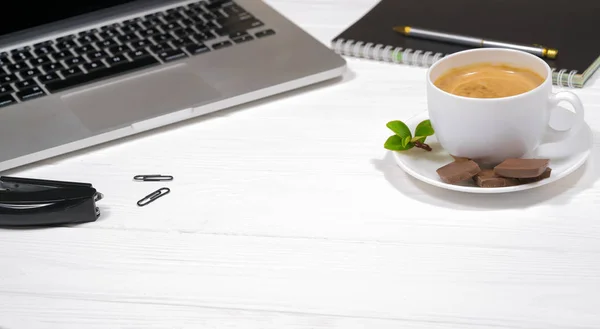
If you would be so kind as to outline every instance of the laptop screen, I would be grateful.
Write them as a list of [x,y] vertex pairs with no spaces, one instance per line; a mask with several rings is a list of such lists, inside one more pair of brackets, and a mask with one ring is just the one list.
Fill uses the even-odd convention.
[[20,14],[14,15],[12,19],[7,19],[7,15],[0,20],[0,36],[34,27],[37,26],[54,22],[95,11],[133,2],[137,0],[92,0],[70,1],[63,0],[57,1],[31,1],[17,0],[10,3],[10,12]]

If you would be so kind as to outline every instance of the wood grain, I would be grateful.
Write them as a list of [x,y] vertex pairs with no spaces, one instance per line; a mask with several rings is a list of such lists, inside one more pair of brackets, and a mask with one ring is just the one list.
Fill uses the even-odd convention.
[[[512,329],[595,328],[600,327],[600,223],[596,214],[600,200],[600,83],[596,75],[584,89],[575,90],[586,106],[586,119],[595,133],[592,158],[581,170],[554,184],[521,193],[495,196],[471,195],[441,190],[416,181],[400,171],[382,145],[389,133],[385,126],[386,121],[407,118],[425,110],[424,69],[357,59],[348,59],[349,72],[341,79],[203,117],[5,173],[18,176],[91,182],[107,197],[100,202],[102,216],[97,222],[77,227],[36,230],[0,230],[0,329],[42,328],[394,328],[508,328]],[[325,44],[374,5],[376,0],[268,0],[270,4]],[[133,183],[134,174],[160,173],[174,175],[171,194],[141,209],[134,202],[162,185]]]

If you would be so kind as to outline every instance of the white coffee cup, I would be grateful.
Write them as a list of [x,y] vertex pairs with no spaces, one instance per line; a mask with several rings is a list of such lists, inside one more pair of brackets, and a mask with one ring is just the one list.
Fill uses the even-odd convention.
[[[573,93],[565,91],[552,93],[552,72],[548,64],[540,58],[528,53],[511,49],[479,48],[451,54],[434,63],[427,72],[427,97],[430,120],[440,145],[451,155],[468,158],[484,163],[498,163],[508,158],[519,158],[529,154],[541,145],[543,139],[550,128],[557,137],[554,141],[571,138],[584,124],[584,108],[579,98]],[[513,96],[500,98],[471,98],[454,95],[437,88],[433,82],[441,75],[450,69],[476,63],[501,63],[530,69],[545,78],[544,82],[536,88],[525,93]],[[549,124],[551,113],[556,107],[569,111],[557,105],[562,101],[570,103],[575,111],[574,122],[567,131],[555,131]]]

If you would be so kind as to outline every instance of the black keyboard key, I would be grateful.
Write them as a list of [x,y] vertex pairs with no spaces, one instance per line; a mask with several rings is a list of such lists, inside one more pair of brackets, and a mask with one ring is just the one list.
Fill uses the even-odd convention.
[[146,20],[158,18],[158,17],[163,16],[158,13],[150,13],[152,14],[148,14],[143,17],[146,19]]
[[127,58],[123,55],[117,55],[107,58],[107,61],[109,65],[114,66],[123,64],[128,62]]
[[122,44],[134,42],[140,40],[140,39],[137,35],[133,34],[125,34],[125,35],[117,37],[117,38]]
[[17,88],[20,90],[26,89],[35,86],[37,86],[36,82],[32,79],[27,79],[15,83],[16,88]]
[[96,60],[104,58],[108,56],[108,55],[105,50],[102,50],[98,51],[87,54],[87,57],[91,60]]
[[10,53],[14,55],[15,54],[25,52],[27,52],[31,50],[31,47],[29,46],[23,46],[25,47],[16,48],[11,50]]
[[195,44],[195,43],[191,38],[187,37],[182,37],[184,38],[177,39],[172,41],[172,44],[175,46],[180,48],[185,47],[189,45]]
[[242,13],[242,14],[234,16],[225,17],[219,18],[215,21],[220,25],[223,26],[227,26],[235,24],[238,24],[243,22],[254,21],[256,20],[254,16],[248,13]]
[[16,93],[16,95],[21,101],[25,101],[43,96],[45,95],[45,93],[39,86],[35,86],[27,89],[24,89]]
[[18,80],[16,76],[12,74],[5,74],[0,76],[0,84],[10,83],[14,82]]
[[143,25],[148,28],[155,28],[160,25],[164,24],[164,22],[158,18],[153,18],[151,19],[147,19],[147,20],[143,22]]
[[44,84],[48,83],[53,81],[60,80],[60,77],[55,73],[47,73],[49,74],[44,74],[39,76],[38,78],[41,83]]
[[190,8],[182,10],[182,13],[186,16],[191,18],[197,16],[199,14],[199,10]]
[[19,71],[20,76],[24,79],[31,78],[39,75],[43,73],[37,68],[31,68],[29,69],[24,70],[20,72]]
[[19,62],[21,63],[10,64],[12,65],[7,65],[8,72],[9,71],[13,73],[18,72],[27,69],[31,67],[25,62]]
[[165,22],[169,23],[174,22],[181,19],[185,19],[184,18],[179,12],[170,12],[172,13],[168,13],[162,18],[166,21]]
[[51,63],[43,65],[42,68],[47,74],[56,72],[57,71],[64,69],[65,67],[64,65],[58,62],[54,62],[56,63]]
[[192,44],[194,45],[190,45],[185,48],[189,53],[193,55],[197,55],[203,53],[208,52],[211,50],[206,45],[202,44]]
[[154,36],[153,35],[152,40],[156,43],[161,43],[170,41],[174,39],[174,37],[170,34],[159,34]]
[[80,44],[85,46],[95,42],[99,40],[97,36],[93,34],[88,34],[80,37],[77,40],[79,43]]
[[103,31],[107,31],[114,30],[120,27],[122,25],[119,23],[113,23],[101,27],[100,30]]
[[98,30],[96,29],[89,29],[91,30],[87,30],[80,32],[79,33],[78,35],[80,36],[80,37],[94,34],[98,32]]
[[195,40],[198,42],[202,42],[210,40],[215,39],[215,36],[210,32],[203,33],[201,32],[193,35],[194,40]]
[[231,5],[227,5],[222,8],[226,15],[229,16],[239,16],[243,14],[248,13],[243,8],[236,4],[232,3],[229,4]]
[[202,13],[201,17],[202,16],[206,21],[211,21],[217,19],[217,16],[211,12],[207,12],[209,13]]
[[132,23],[130,24],[125,25],[120,29],[122,30],[124,34],[130,34],[143,29],[142,26],[137,23]]
[[117,45],[112,47],[111,47],[107,50],[109,50],[111,54],[116,55],[122,54],[127,52],[131,50],[128,46],[124,45]]
[[138,40],[140,41],[132,42],[131,45],[134,49],[138,49],[147,47],[151,45],[152,44],[148,41],[146,40]]
[[253,37],[249,35],[245,35],[245,36],[238,37],[233,39],[234,42],[238,44],[241,43],[253,40],[254,39]]
[[65,41],[73,40],[76,36],[72,34],[71,35],[67,35],[62,37],[57,38],[56,41],[57,42],[59,43]]
[[54,47],[51,45],[44,45],[46,46],[41,46],[35,49],[34,52],[37,56],[42,56],[50,54],[55,52],[56,51]]
[[173,32],[177,37],[182,38],[180,37],[190,36],[196,33],[192,28],[186,28],[184,29],[180,29]]
[[228,3],[232,0],[210,0],[204,7],[210,10],[215,10],[223,6],[223,4]]
[[218,29],[217,25],[212,22],[208,21],[210,22],[203,22],[195,25],[194,27],[200,32],[206,32],[212,29]]
[[117,45],[117,43],[115,40],[111,39],[105,39],[107,40],[100,41],[95,44],[100,48],[108,48]]
[[186,6],[190,9],[197,10],[201,10],[201,4],[203,3],[199,2],[194,2]]
[[40,66],[51,62],[53,61],[46,55],[43,55],[36,58],[30,59],[29,61],[32,65],[36,66]]
[[167,32],[168,32],[180,29],[183,27],[176,22],[172,22],[174,23],[161,24],[163,25],[158,26],[162,31]]
[[83,74],[83,72],[79,67],[75,66],[74,67],[68,68],[64,70],[61,71],[61,73],[65,79],[66,78],[77,76]]
[[83,65],[83,67],[87,72],[91,72],[104,68],[106,68],[106,65],[101,61],[92,61],[94,62],[87,63]]
[[236,38],[244,36],[246,36],[249,34],[245,31],[236,31],[238,32],[231,33],[229,36],[229,38]]
[[194,15],[188,15],[188,17],[196,24],[205,22],[204,21],[204,19],[202,19],[202,16],[198,14]]
[[129,53],[129,56],[134,60],[136,60],[138,58],[149,56],[151,55],[145,50],[143,49],[138,49]]
[[5,57],[6,58],[0,58],[0,65],[6,65],[11,63],[9,59]]
[[212,45],[213,49],[221,49],[232,45],[233,44],[229,41],[224,41]]
[[274,35],[275,33],[275,31],[271,29],[269,29],[267,30],[261,31],[256,33],[255,36],[258,38],[266,37],[267,36]]
[[16,52],[11,55],[12,58],[14,62],[17,62],[24,61],[33,57],[33,55],[27,50],[21,50],[23,51]]
[[4,95],[0,96],[0,107],[3,107],[11,105],[17,103],[16,99],[12,96],[9,94]]
[[169,44],[165,43],[160,43],[162,44],[157,44],[150,47],[150,49],[152,52],[157,53],[162,52],[167,50],[171,50],[172,48]]
[[185,27],[190,27],[196,24],[196,22],[194,20],[187,18],[185,19],[180,20],[180,24],[184,26]]
[[13,92],[14,90],[14,89],[10,84],[7,84],[0,86],[0,95],[8,94]]
[[136,18],[125,20],[122,25],[125,26],[133,25],[137,24],[142,21],[142,18],[140,17],[136,17]]
[[158,53],[159,58],[165,62],[168,62],[180,59],[188,56],[186,53],[181,50],[177,49],[170,49],[172,50],[168,50]]
[[109,29],[99,33],[99,35],[100,37],[105,40],[108,39],[112,39],[112,38],[121,34],[118,30],[114,29]]
[[65,63],[67,67],[71,67],[76,66],[82,64],[86,62],[84,58],[82,57],[72,57],[72,58],[65,60],[64,63]]
[[140,31],[140,34],[144,37],[150,37],[161,33],[158,29],[154,28],[150,28]]
[[51,46],[54,42],[51,40],[47,40],[49,41],[45,41],[37,43],[32,47],[35,49],[39,49],[45,47]]
[[234,33],[240,32],[244,32],[250,29],[265,25],[261,21],[253,19],[251,20],[245,21],[230,25],[228,25],[220,29],[215,29],[215,33],[220,36],[225,36]]
[[78,45],[72,40],[64,40],[66,41],[59,42],[56,44],[56,48],[59,50],[64,50],[75,47]]
[[74,52],[79,55],[83,55],[97,51],[91,44],[87,44],[89,45],[86,45],[79,47],[73,49]]
[[54,92],[75,87],[84,84],[107,78],[150,66],[161,63],[151,56],[147,56],[131,62],[124,62],[123,64],[99,70],[82,75],[80,75],[70,78],[53,82],[46,85],[46,87],[50,92]]
[[64,50],[66,51],[61,51],[51,54],[52,56],[56,61],[63,60],[73,57],[74,57],[73,53],[68,50]]

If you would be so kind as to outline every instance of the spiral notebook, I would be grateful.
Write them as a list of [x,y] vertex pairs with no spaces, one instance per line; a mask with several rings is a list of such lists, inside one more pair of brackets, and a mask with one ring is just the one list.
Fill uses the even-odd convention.
[[465,46],[404,36],[392,30],[393,26],[404,25],[439,31],[521,44],[539,44],[558,49],[557,59],[545,59],[553,71],[553,84],[568,87],[583,87],[590,77],[600,66],[600,29],[597,22],[600,17],[600,0],[572,0],[566,1],[544,0],[382,0],[347,29],[332,40],[331,47],[340,55],[364,58],[373,60],[428,67],[444,56],[470,48]]

